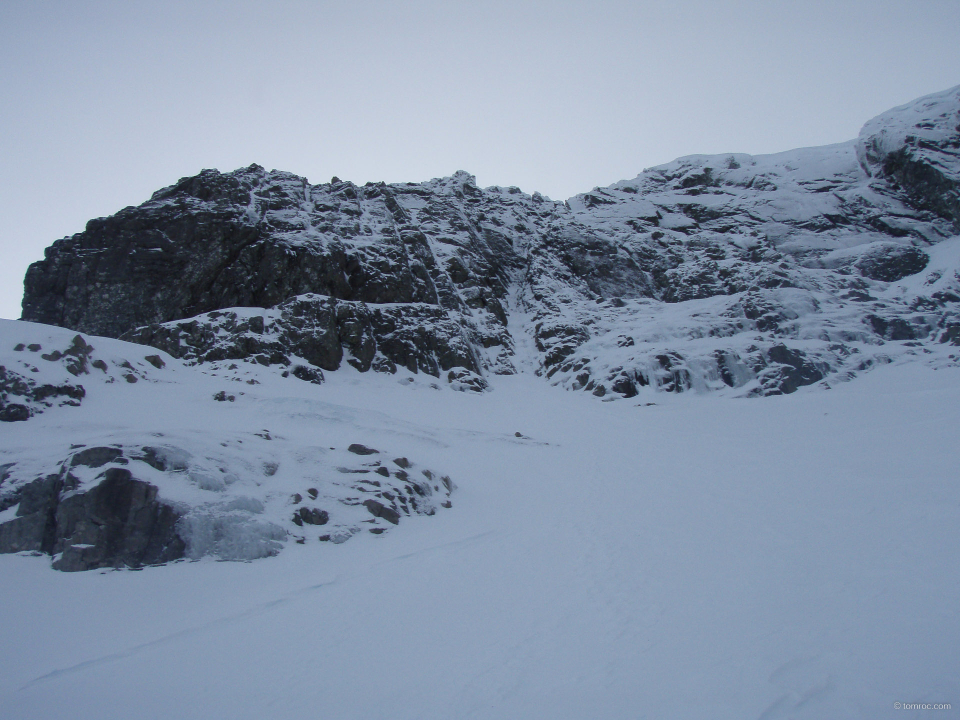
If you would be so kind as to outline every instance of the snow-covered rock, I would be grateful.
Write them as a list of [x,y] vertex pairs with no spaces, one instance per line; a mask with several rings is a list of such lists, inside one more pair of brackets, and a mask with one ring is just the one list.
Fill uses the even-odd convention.
[[[250,419],[292,393],[316,399],[330,373],[382,373],[422,388],[485,392],[492,376],[531,372],[562,388],[646,406],[662,392],[711,392],[735,396],[786,395],[806,386],[828,388],[882,364],[919,362],[936,368],[960,364],[960,86],[892,110],[868,122],[856,141],[769,155],[692,155],[559,203],[515,188],[480,188],[467,172],[423,183],[319,183],[254,165],[231,173],[208,170],[157,192],[144,204],[89,223],[85,231],[54,243],[26,273],[23,320],[0,327],[0,414],[24,444],[0,449],[0,550],[52,552],[63,569],[140,564],[211,555],[230,560],[270,556],[290,539],[337,542],[366,527],[378,534],[406,515],[429,514],[448,501],[452,486],[430,468],[407,469],[403,444],[382,455],[349,453],[360,438],[302,446]],[[102,419],[148,398],[162,408],[160,425],[145,421],[144,409],[103,431]],[[56,441],[27,441],[23,425],[48,434],[68,417],[88,420],[56,431]],[[174,432],[192,412],[201,424],[190,433]],[[305,412],[328,428],[333,421],[313,405]],[[247,419],[229,431],[221,428],[234,411]],[[110,457],[95,468],[77,457]]]
[[[689,156],[559,203],[512,188],[480,188],[466,172],[424,183],[354,185],[343,181],[311,186],[304,178],[255,166],[225,174],[209,170],[156,193],[147,203],[89,223],[85,232],[55,243],[27,274],[23,319],[134,340],[198,362],[228,358],[301,368],[315,380],[346,361],[361,370],[394,371],[397,366],[434,375],[469,372],[479,380],[466,387],[481,390],[483,374],[516,372],[518,361],[565,387],[610,397],[631,397],[645,388],[674,391],[718,389],[739,394],[788,393],[803,385],[849,378],[867,367],[901,356],[928,354],[908,348],[952,342],[957,332],[958,264],[939,269],[937,279],[907,300],[891,288],[904,279],[922,277],[934,248],[960,231],[960,87],[891,110],[867,123],[857,141],[767,155]],[[537,354],[518,358],[517,344],[532,346]]]
[[[309,412],[316,430],[330,432],[341,418],[316,416],[316,401],[295,371],[286,378],[259,364],[205,363],[201,368],[141,345],[31,323],[2,321],[0,325],[0,378],[4,378],[0,412],[12,422],[4,423],[4,441],[0,449],[0,552],[38,552],[54,556],[54,568],[73,571],[102,567],[131,567],[212,556],[225,560],[249,560],[276,554],[286,542],[343,542],[360,531],[381,534],[411,515],[432,515],[450,504],[453,480],[421,463],[398,442],[369,448],[347,434],[340,444],[319,436],[313,443],[289,439],[288,432]],[[282,408],[279,433],[262,425],[276,407]]]
[[857,141],[857,156],[862,167],[871,176],[884,179],[907,194],[918,207],[953,220],[953,230],[960,233],[960,86],[924,97],[886,112],[865,124]]

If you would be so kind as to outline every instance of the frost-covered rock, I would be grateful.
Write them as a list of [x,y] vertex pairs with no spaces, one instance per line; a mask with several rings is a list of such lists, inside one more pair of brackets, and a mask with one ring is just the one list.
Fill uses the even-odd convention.
[[960,86],[916,100],[884,113],[866,124],[861,131],[857,144],[857,154],[863,168],[872,176],[884,179],[905,192],[917,206],[952,220],[954,232],[960,232]]
[[463,326],[438,306],[426,304],[373,305],[314,295],[300,295],[267,310],[237,308],[225,311],[215,311],[186,320],[142,327],[122,335],[123,339],[159,348],[174,356],[193,362],[241,359],[252,359],[261,364],[290,366],[296,357],[315,367],[330,371],[338,369],[344,360],[362,372],[373,370],[395,373],[398,366],[436,376],[458,366],[479,372],[478,360]]
[[[960,226],[960,87],[891,110],[866,123],[858,140],[761,156],[738,154],[688,156],[559,203],[512,188],[480,188],[466,172],[424,183],[310,184],[303,178],[254,166],[228,173],[207,170],[165,189],[140,206],[89,223],[85,232],[56,242],[26,274],[24,319],[130,339],[200,364],[244,359],[316,382],[347,363],[362,372],[407,369],[445,379],[456,390],[483,390],[488,375],[530,368],[560,385],[610,399],[658,391],[715,391],[748,395],[778,393],[849,378],[878,363],[938,353],[960,326],[955,238]],[[32,405],[13,400],[7,413],[16,420]]]
[[[849,379],[863,370],[903,355],[924,356],[914,347],[935,342],[957,323],[960,262],[956,247],[957,149],[960,144],[960,87],[891,111],[868,123],[858,141],[763,156],[690,156],[643,172],[640,176],[569,199],[568,220],[545,235],[532,253],[516,297],[540,356],[539,369],[555,383],[604,397],[633,397],[647,387],[665,391],[720,390],[737,394],[790,393],[802,385]],[[913,176],[932,180],[912,184],[883,169],[883,157],[898,153],[911,159]],[[895,349],[878,347],[890,341],[912,343]]]
[[[49,408],[57,406],[79,406],[86,395],[84,384],[124,382],[132,384],[141,380],[152,381],[157,379],[165,363],[161,355],[128,345],[129,358],[97,351],[80,333],[69,339],[62,332],[53,335],[55,346],[51,346],[48,337],[44,337],[44,342],[18,342],[0,350],[0,421],[22,421]],[[14,334],[18,338],[28,333]]]
[[[450,507],[451,480],[428,469],[416,469],[409,460],[380,461],[371,457],[334,467],[322,462],[312,462],[313,487],[305,487],[277,474],[278,468],[264,463],[259,470],[240,454],[194,443],[193,452],[172,444],[153,446],[119,445],[78,449],[58,463],[47,463],[53,472],[30,481],[31,466],[41,459],[19,456],[4,465],[4,482],[0,484],[0,504],[14,517],[0,521],[0,553],[35,551],[55,555],[54,568],[71,571],[107,567],[131,567],[212,556],[225,560],[252,560],[277,554],[288,539],[341,542],[365,528],[378,535],[410,514],[433,515],[439,507]],[[223,444],[239,449],[243,440]]]
[[[489,198],[466,173],[421,185],[331,183],[312,187],[303,178],[254,166],[225,175],[211,169],[158,192],[145,204],[89,223],[85,232],[55,243],[40,262],[32,265],[25,280],[24,319],[115,337],[142,327],[235,307],[271,308],[300,295],[321,295],[333,301],[351,301],[338,306],[338,327],[347,345],[358,345],[362,357],[370,339],[361,335],[372,326],[394,323],[376,339],[387,345],[404,324],[398,316],[429,312],[432,323],[457,323],[475,346],[485,349],[479,358],[453,364],[509,372],[510,342],[502,303],[511,268],[518,263],[508,238],[498,231],[500,219],[483,220],[486,209],[503,216],[510,204]],[[414,366],[431,366],[430,347],[413,347],[410,352]],[[340,364],[335,336],[321,366],[332,370]],[[401,332],[397,345],[411,342],[412,327]],[[395,309],[367,312],[366,305]]]

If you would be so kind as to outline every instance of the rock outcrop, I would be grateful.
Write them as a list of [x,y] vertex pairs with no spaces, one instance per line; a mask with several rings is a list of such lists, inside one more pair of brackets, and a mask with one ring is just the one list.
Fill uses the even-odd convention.
[[[71,572],[99,568],[135,568],[178,560],[213,556],[223,560],[249,560],[275,555],[287,540],[342,543],[363,530],[379,535],[411,515],[434,515],[439,508],[451,508],[452,480],[403,457],[387,461],[378,450],[355,444],[342,457],[344,465],[313,463],[309,470],[312,480],[278,477],[279,463],[264,463],[259,469],[235,458],[230,466],[223,457],[211,457],[211,448],[201,446],[193,451],[169,443],[154,445],[122,444],[75,449],[48,473],[29,481],[23,474],[31,464],[51,464],[46,460],[21,456],[15,461],[3,464],[0,485],[0,512],[15,513],[7,520],[0,519],[0,553],[33,552],[54,556],[53,568]],[[260,440],[274,442],[266,432]]]
[[57,346],[50,346],[48,342],[18,342],[11,348],[4,348],[3,358],[0,362],[0,422],[24,421],[53,407],[79,407],[88,392],[83,383],[114,383],[119,381],[131,384],[144,380],[150,383],[164,366],[164,361],[160,356],[147,350],[131,353],[128,358],[100,352],[82,335],[76,334],[66,343],[62,337]]
[[883,179],[906,194],[914,205],[952,222],[953,233],[960,233],[960,117],[957,110],[957,87],[893,109],[868,122],[861,131],[857,146],[858,158],[864,170],[874,178]]
[[239,359],[252,359],[261,364],[290,366],[296,357],[323,370],[336,371],[344,360],[362,372],[372,369],[395,373],[398,366],[436,376],[457,367],[480,373],[480,364],[465,328],[438,306],[426,304],[374,305],[309,294],[292,298],[270,309],[257,311],[238,309],[211,312],[187,320],[147,326],[125,333],[122,339],[158,348],[173,356],[193,362]]
[[[158,499],[158,487],[136,479],[126,468],[110,467],[102,473],[97,484],[86,492],[77,492],[79,481],[65,466],[62,472],[34,480],[19,489],[19,503],[15,519],[0,524],[0,553],[35,551],[57,556],[52,567],[66,571],[78,571],[106,567],[136,567],[167,562],[183,557],[186,546],[175,530],[180,516],[176,509]],[[83,462],[78,453],[72,460]]]
[[[303,322],[327,322],[321,330],[327,347],[320,354],[320,368],[337,369],[342,358],[338,340],[368,370],[370,348],[382,348],[394,363],[422,368],[436,375],[455,366],[510,373],[511,343],[503,303],[511,271],[520,263],[508,239],[493,224],[484,225],[484,207],[504,204],[486,196],[465,172],[424,186],[372,184],[362,187],[340,182],[314,186],[289,173],[268,172],[256,165],[225,175],[211,169],[158,192],[146,204],[89,223],[85,232],[57,242],[26,274],[23,319],[111,337],[153,337],[164,333],[154,326],[232,307],[272,308],[302,295],[323,296],[328,302],[300,315]],[[435,334],[470,337],[469,345],[433,340]],[[285,335],[298,337],[297,350],[304,350],[296,319]],[[306,300],[284,309],[287,319],[311,303]],[[483,348],[480,358],[471,356],[471,347]]]

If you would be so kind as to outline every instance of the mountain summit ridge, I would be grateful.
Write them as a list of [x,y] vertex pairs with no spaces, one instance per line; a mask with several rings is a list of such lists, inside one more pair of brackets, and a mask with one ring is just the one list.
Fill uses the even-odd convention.
[[[289,367],[293,355],[322,370],[335,370],[346,360],[360,369],[393,372],[397,367],[463,379],[480,389],[484,374],[516,372],[516,333],[531,335],[538,355],[532,365],[554,383],[604,396],[635,396],[642,387],[733,391],[738,394],[772,394],[856,372],[904,353],[875,352],[884,342],[952,343],[960,330],[956,306],[960,286],[955,270],[941,266],[918,278],[931,261],[930,249],[960,233],[960,92],[960,85],[892,109],[867,122],[857,140],[766,155],[692,155],[646,170],[636,177],[556,202],[512,188],[481,188],[467,171],[421,183],[310,184],[302,177],[253,165],[227,174],[209,169],[156,192],[146,203],[88,223],[85,231],[57,242],[26,272],[22,319],[148,344],[196,361],[247,359]],[[268,310],[252,327],[237,320],[236,307]]]

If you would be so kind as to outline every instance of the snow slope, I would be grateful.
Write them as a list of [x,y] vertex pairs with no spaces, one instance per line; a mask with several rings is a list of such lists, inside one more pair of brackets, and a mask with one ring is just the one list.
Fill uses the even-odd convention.
[[[314,384],[287,372],[285,377],[255,363],[211,363],[200,369],[140,345],[29,323],[0,320],[0,364],[6,376],[35,382],[34,416],[27,421],[6,423],[0,452],[0,533],[38,513],[35,503],[26,509],[43,478],[58,478],[63,487],[47,511],[56,516],[56,529],[49,526],[44,535],[55,534],[57,542],[29,545],[30,533],[21,533],[19,544],[2,550],[41,550],[54,555],[54,566],[71,570],[144,565],[166,560],[140,552],[99,555],[120,540],[76,526],[62,513],[66,501],[99,487],[106,473],[122,472],[158,488],[158,501],[176,513],[176,533],[186,545],[176,556],[247,560],[275,555],[287,540],[340,543],[364,529],[379,535],[409,515],[432,515],[449,505],[454,484],[450,477],[407,452],[403,441],[389,437],[399,429],[386,419],[387,437],[358,428],[357,413],[330,403]],[[113,512],[127,523],[122,537],[157,531],[134,517],[154,511],[151,506]],[[47,389],[74,388],[66,405]],[[106,507],[93,511],[95,525],[106,525]],[[78,357],[57,351],[77,345],[85,349]],[[417,376],[407,373],[402,382],[417,384]]]
[[[905,364],[884,367],[826,393],[803,388],[791,395],[746,401],[714,396],[660,394],[656,405],[627,401],[603,404],[584,394],[559,392],[531,374],[491,378],[492,392],[473,394],[344,369],[317,386],[266,372],[233,403],[212,401],[196,389],[227,382],[213,375],[182,382],[195,396],[185,411],[178,384],[107,384],[100,390],[143,393],[125,404],[103,392],[89,392],[80,407],[61,408],[3,428],[4,449],[83,434],[104,438],[177,429],[192,441],[268,429],[292,448],[366,442],[450,473],[457,483],[453,508],[430,517],[411,515],[385,535],[362,533],[342,544],[291,541],[277,557],[248,563],[182,562],[141,570],[58,574],[41,557],[1,555],[0,718],[247,718],[317,716],[341,718],[902,718],[928,715],[895,710],[893,703],[952,703],[951,718],[960,706],[960,490],[955,479],[960,453],[960,371]],[[170,374],[200,372],[170,365]]]

